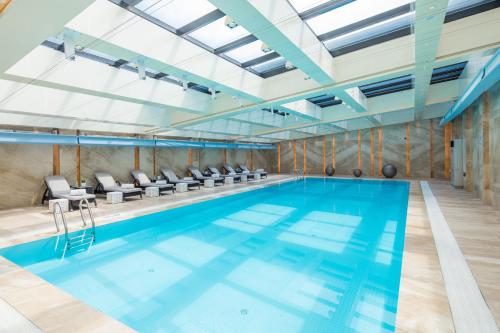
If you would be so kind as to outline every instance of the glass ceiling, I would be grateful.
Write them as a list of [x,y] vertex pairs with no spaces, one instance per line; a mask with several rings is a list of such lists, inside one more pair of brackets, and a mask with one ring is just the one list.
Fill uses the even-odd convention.
[[[237,26],[231,29],[225,25],[226,16],[207,0],[143,0],[131,7],[121,0],[108,0],[159,26],[251,72],[264,78],[279,74],[295,68],[291,66],[285,66],[286,60],[274,51],[262,52],[262,42],[243,27]],[[411,34],[414,21],[414,0],[288,0],[300,16],[309,26],[333,56],[337,56],[390,40]],[[500,6],[500,0],[449,0],[445,23]]]
[[[348,0],[332,1],[310,0],[289,0],[301,18],[308,24],[311,29],[324,44],[333,56],[337,56],[396,38],[411,34],[414,21],[414,0]],[[449,0],[445,22],[449,22],[500,6],[500,0]]]
[[404,5],[409,4],[412,0],[357,0],[350,3],[308,20],[308,23],[312,30],[318,35],[320,35],[346,26],[366,19]]
[[[132,6],[128,6],[123,0],[108,0],[159,26],[249,71],[264,78],[294,69],[293,67],[287,68],[279,62],[268,62],[281,56],[275,52],[262,52],[262,42],[241,26],[230,28],[225,25],[226,16],[207,0],[143,0]],[[264,70],[260,72],[258,64],[265,63]],[[276,68],[268,68],[269,64],[275,64]]]
[[240,26],[238,26],[232,29],[228,28],[225,24],[226,17],[223,17],[189,34],[189,36],[209,46],[210,48],[215,49],[235,41],[246,36],[249,36],[250,34],[247,30]]
[[217,8],[208,1],[204,0],[189,0],[188,3],[184,0],[142,0],[134,7],[150,15],[155,18],[164,22],[173,28],[178,29],[199,18],[217,9]]
[[[87,48],[82,48],[84,49],[74,51],[77,55],[94,61],[125,70],[137,73],[138,70],[136,65],[127,61],[93,49]],[[176,85],[183,86],[183,81],[177,77],[146,67],[145,70],[147,76],[153,79],[161,80]],[[42,43],[42,45],[61,52],[64,52],[64,40],[54,37],[50,37]],[[187,82],[188,89],[192,89],[207,94],[211,94],[208,87],[191,82]],[[219,91],[215,92],[219,94]]]

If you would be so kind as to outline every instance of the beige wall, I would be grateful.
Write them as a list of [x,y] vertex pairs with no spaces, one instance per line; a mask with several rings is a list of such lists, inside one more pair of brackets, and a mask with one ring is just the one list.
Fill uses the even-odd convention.
[[[22,145],[0,144],[0,209],[7,209],[17,207],[23,207],[40,204],[45,187],[43,181],[44,177],[53,173],[53,147],[49,145]],[[132,179],[129,172],[134,168],[135,157],[133,147],[99,147],[81,146],[80,157],[81,178],[87,180],[91,185],[95,186],[94,172],[99,171],[109,171],[117,180],[129,183]],[[161,167],[171,167],[178,176],[187,176],[186,167],[188,163],[189,150],[182,148],[140,148],[140,168],[150,176],[159,175]],[[248,150],[241,151],[227,150],[228,160],[235,164],[242,162],[249,164],[253,163],[253,168],[262,167],[271,172],[273,167],[276,153],[272,151]],[[224,162],[224,149],[192,149],[192,164],[204,171],[208,165],[222,166]],[[61,175],[65,176],[71,185],[76,185],[76,146],[60,146],[60,165]],[[156,164],[154,169],[154,159]]]
[[[440,119],[435,119],[381,127],[382,135],[382,166],[388,163],[394,164],[398,170],[397,178],[405,177],[407,165],[406,160],[406,154],[407,140],[409,140],[409,176],[413,178],[430,178],[432,170],[434,178],[445,178],[444,130],[437,125]],[[378,176],[378,147],[379,143],[378,128],[373,128],[373,136],[370,136],[370,129],[350,131],[332,135],[314,137],[306,139],[306,164],[308,174],[324,174],[323,157],[327,165],[331,165],[335,154],[335,163],[336,175],[352,175],[353,168],[360,168],[365,176]],[[296,148],[295,156],[297,168],[304,169],[304,140],[285,141],[280,144],[280,168],[282,173],[288,173],[293,172],[293,166],[294,156],[293,149],[294,143]],[[410,136],[406,137],[407,126],[409,126]],[[433,150],[430,145],[431,133],[432,133]],[[370,161],[373,155],[373,169]],[[335,151],[332,147],[335,138]],[[361,162],[358,166],[358,154]],[[373,153],[372,150],[372,139],[373,137]]]
[[[472,171],[468,173],[471,178],[471,188],[466,188],[466,190],[472,191],[486,203],[490,203],[500,210],[500,83],[497,83],[486,93],[479,98],[470,106],[469,110],[463,113],[453,121],[453,136],[457,138],[464,138],[466,145],[468,141],[472,149],[467,158],[471,161]],[[467,131],[467,112],[470,112],[472,119],[471,130]],[[489,113],[485,111],[489,104]]]

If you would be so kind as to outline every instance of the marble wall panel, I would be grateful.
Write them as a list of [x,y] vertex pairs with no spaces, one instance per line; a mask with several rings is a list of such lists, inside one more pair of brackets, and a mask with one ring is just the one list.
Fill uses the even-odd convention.
[[277,154],[277,150],[252,150],[253,170],[263,168],[269,173],[276,173]]
[[[188,153],[188,149],[182,148],[163,148],[159,149],[156,149],[156,160],[158,168],[158,172],[162,168],[168,168],[172,169],[175,174],[181,177],[187,176]],[[197,163],[195,156],[197,156],[197,152],[193,149],[193,164]]]
[[490,132],[491,165],[492,171],[491,175],[492,179],[492,200],[495,208],[500,209],[500,81],[489,91],[491,109]]
[[416,178],[429,178],[430,176],[429,134],[430,120],[423,120],[410,123],[410,176]]
[[352,131],[336,134],[336,175],[352,175],[352,170],[357,168],[357,153],[358,149],[357,136],[357,131]]
[[323,144],[324,136],[319,136],[317,137],[309,138],[307,141],[307,170],[308,174],[317,175],[323,175]]
[[473,133],[473,149],[472,153],[473,163],[473,174],[474,192],[481,198],[483,194],[483,187],[482,183],[483,179],[483,141],[484,141],[482,128],[483,110],[483,105],[480,98],[472,104],[473,112],[473,117],[472,121]]
[[444,179],[444,149],[445,145],[444,138],[444,127],[439,127],[439,123],[440,119],[432,119],[430,122],[432,123],[433,139],[433,155],[432,172],[433,178],[439,178]]
[[96,171],[105,171],[110,173],[117,181],[124,182],[132,182],[132,178],[130,172],[134,167],[134,149],[130,147],[111,147],[81,146],[81,175],[82,179],[86,179],[88,183],[94,186],[96,185],[95,174]]
[[200,171],[204,171],[208,168],[206,167],[213,165],[219,167],[220,165],[221,167],[224,162],[224,149],[202,149],[200,150],[199,151],[199,165]]
[[22,145],[0,144],[0,209],[28,206],[40,203],[45,188],[43,179],[45,176],[52,175],[52,145]]
[[304,140],[296,140],[296,165],[297,169],[304,169]]
[[153,171],[153,148],[145,147],[141,147],[139,153],[140,169],[148,175],[149,177],[154,179],[154,176],[158,176],[160,172],[157,166],[155,171],[154,169]]
[[71,185],[77,185],[76,172],[76,146],[60,146],[60,165],[61,175],[65,177],[70,184]]
[[[327,135],[326,138],[326,164],[327,166],[332,164],[333,163],[332,159],[333,153],[332,140],[333,142],[333,135]],[[323,173],[323,170],[322,171]]]
[[[247,152],[246,150],[240,150],[228,149],[227,152],[227,163],[232,165],[234,169],[235,168],[241,163],[248,163],[249,161],[248,157]],[[224,161],[222,159],[221,163],[222,165]]]
[[406,127],[405,129],[406,123],[401,125],[397,125],[387,126],[383,127],[383,150],[382,157],[383,155],[383,160],[382,164],[384,165],[389,163],[395,165],[398,171],[395,178],[403,178],[405,175],[405,154],[406,148],[405,143]]
[[293,141],[285,141],[281,143],[280,153],[281,173],[293,173]]
[[361,130],[361,168],[363,176],[370,176],[370,130],[368,129],[363,129],[365,130]]

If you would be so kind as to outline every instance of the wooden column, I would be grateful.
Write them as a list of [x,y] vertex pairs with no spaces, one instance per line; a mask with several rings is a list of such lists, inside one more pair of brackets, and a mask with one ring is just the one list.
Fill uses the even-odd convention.
[[434,152],[434,131],[433,120],[431,119],[429,123],[429,161],[430,177],[434,179],[435,175],[433,166]]
[[75,158],[76,162],[76,182],[77,186],[80,186],[81,184],[81,148],[79,144],[77,145],[76,146],[76,154]]
[[323,167],[322,169],[323,175],[326,175],[326,143],[326,136],[327,135],[323,136],[323,147],[322,151],[323,155]]
[[361,148],[361,130],[358,130],[357,135],[358,146],[357,157],[357,168],[362,169],[362,165]]
[[473,110],[470,106],[466,111],[465,116],[465,127],[464,134],[466,158],[466,167],[465,174],[466,172],[465,186],[465,190],[469,192],[473,192],[473,159],[472,155],[473,149],[473,140],[472,119],[473,115],[472,114]]
[[193,153],[192,148],[188,148],[187,162],[188,166],[192,166],[193,160]]
[[483,141],[482,145],[483,149],[483,157],[482,155],[483,163],[483,201],[489,204],[493,203],[492,202],[492,188],[491,179],[490,156],[490,101],[488,92],[484,92],[482,96],[483,109],[482,120],[482,137]]
[[411,124],[407,123],[406,128],[406,134],[405,138],[406,142],[405,144],[406,148],[405,153],[405,175],[406,177],[410,177],[411,173],[411,153],[410,148],[411,150],[410,139],[410,125]]
[[135,148],[134,146],[134,168],[135,170],[139,170],[140,168],[140,149],[137,145]]
[[303,146],[303,174],[305,175],[307,172],[307,139],[304,139]]
[[444,132],[444,178],[446,179],[450,179],[450,167],[451,163],[450,144],[451,139],[452,131],[451,133],[452,123],[450,122],[445,125]]
[[280,175],[281,167],[281,162],[280,158],[281,152],[280,146],[281,147],[280,143],[278,143],[277,146],[277,171],[278,175]]
[[228,163],[227,162],[227,148],[225,148],[224,151],[224,164]]
[[336,164],[336,136],[334,135],[332,135],[332,167],[335,168]]
[[158,175],[157,174],[156,157],[156,149],[154,146],[152,149],[153,166],[152,171],[154,176]]
[[296,150],[296,142],[294,139],[293,144],[293,172],[295,173],[297,169],[297,165]]
[[382,156],[383,138],[383,134],[382,129],[380,126],[378,129],[378,171],[378,175],[381,176],[382,176],[382,166],[383,168],[382,161]]
[[374,138],[374,128],[370,128],[370,176],[375,176],[375,157]]
[[58,144],[54,144],[53,147],[53,175],[60,175],[60,148]]

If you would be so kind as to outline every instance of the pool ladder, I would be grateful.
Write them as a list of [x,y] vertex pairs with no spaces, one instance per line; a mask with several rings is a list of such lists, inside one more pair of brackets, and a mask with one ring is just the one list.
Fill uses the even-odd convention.
[[296,180],[300,180],[305,178],[303,173],[303,169],[295,169],[295,178]]
[[[58,235],[56,243],[56,250],[59,243],[60,229],[57,215],[60,215],[62,223],[64,228],[64,240],[63,257],[67,250],[81,248],[88,245],[87,250],[91,247],[95,241],[95,224],[93,215],[88,201],[85,197],[79,201],[79,210],[83,225],[83,229],[82,233],[76,236],[70,237],[64,211],[61,206],[59,202],[56,202],[54,208],[53,213],[54,221]],[[87,223],[84,214],[84,208],[86,208],[91,222],[91,227],[87,229]],[[85,206],[83,205],[85,202]]]

